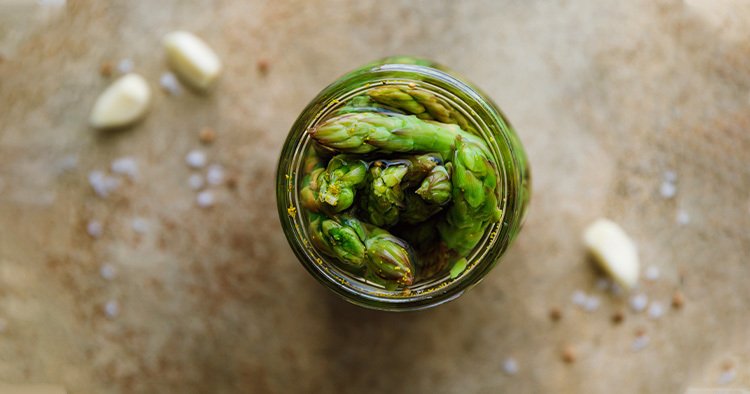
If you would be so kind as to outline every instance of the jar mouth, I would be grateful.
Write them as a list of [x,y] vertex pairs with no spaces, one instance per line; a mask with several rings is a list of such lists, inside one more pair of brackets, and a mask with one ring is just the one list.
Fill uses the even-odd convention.
[[[504,157],[500,144],[513,145],[504,133],[498,133],[497,127],[487,123],[493,121],[505,122],[489,99],[465,83],[438,69],[412,64],[382,64],[374,67],[364,68],[350,73],[325,89],[305,108],[292,128],[283,148],[277,174],[277,201],[283,227],[294,252],[308,271],[329,287],[349,301],[365,307],[388,310],[416,310],[438,305],[456,298],[468,288],[479,282],[494,265],[510,239],[507,217],[510,188],[507,164],[513,162],[513,157]],[[305,154],[314,142],[307,131],[313,128],[347,103],[351,98],[382,85],[399,86],[427,90],[461,113],[487,144],[497,164],[496,168],[499,190],[498,203],[503,215],[499,222],[489,224],[477,246],[466,256],[467,267],[453,278],[447,273],[423,280],[401,289],[390,290],[360,280],[317,251],[309,241],[308,226],[299,199],[299,186],[305,174],[301,171]],[[483,104],[471,106],[469,102]]]

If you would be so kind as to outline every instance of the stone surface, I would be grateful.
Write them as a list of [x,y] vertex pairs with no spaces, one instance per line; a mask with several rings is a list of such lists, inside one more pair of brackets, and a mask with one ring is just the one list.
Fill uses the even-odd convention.
[[[449,393],[544,392],[683,392],[690,387],[715,387],[726,359],[737,365],[731,387],[750,387],[750,286],[750,78],[750,3],[743,1],[434,1],[113,1],[73,0],[53,9],[31,0],[0,4],[0,317],[6,326],[0,334],[0,381],[11,383],[52,383],[65,386],[69,393],[182,392],[412,392]],[[288,247],[275,213],[274,176],[277,154],[296,115],[319,90],[345,72],[368,61],[392,54],[413,54],[437,59],[481,86],[506,112],[526,145],[534,172],[534,192],[526,226],[501,263],[481,284],[456,301],[426,312],[391,314],[358,309],[334,297],[303,270]],[[97,95],[112,81],[99,75],[100,65],[128,60],[155,88],[166,68],[159,39],[174,29],[191,30],[208,42],[225,63],[224,73],[212,94],[171,96],[156,88],[150,115],[133,130],[97,134],[85,121]],[[619,298],[596,289],[596,277],[579,238],[584,226],[601,215],[614,219],[635,239],[642,263],[660,266],[660,281],[641,284],[649,299],[667,299],[680,289],[685,305],[656,321],[630,313],[621,325],[612,325],[608,316],[627,307],[627,294]],[[215,189],[221,203],[207,210],[196,206],[184,155],[198,147],[236,179],[236,187]],[[139,162],[139,180],[123,182],[106,200],[94,195],[86,175],[128,155]],[[601,298],[599,310],[589,314],[565,302],[577,288]],[[665,171],[674,171],[680,188],[673,199],[663,199],[658,191]],[[633,331],[640,326],[648,330],[649,346],[632,352]],[[197,134],[204,126],[217,130],[219,136],[210,147],[201,147]],[[514,377],[503,373],[503,361],[510,353],[522,367]],[[117,276],[108,282],[98,274],[102,260],[117,266]],[[87,235],[86,224],[95,219],[106,229],[98,240]],[[576,348],[576,364],[563,364],[559,351],[567,345]],[[141,234],[130,229],[133,216],[149,220],[149,231]],[[118,317],[109,320],[101,306],[117,299]],[[546,315],[551,307],[562,307],[565,318],[553,324]],[[75,168],[60,169],[59,162],[77,156]],[[678,211],[689,214],[690,223],[675,224]]]

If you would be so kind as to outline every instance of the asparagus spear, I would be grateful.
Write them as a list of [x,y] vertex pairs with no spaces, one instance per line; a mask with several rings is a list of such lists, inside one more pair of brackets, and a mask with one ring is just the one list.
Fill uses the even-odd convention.
[[446,104],[434,94],[424,90],[402,86],[395,86],[394,85],[377,87],[372,89],[367,92],[368,96],[376,102],[403,110],[425,120],[436,120],[440,122],[458,124],[463,130],[470,131],[474,131],[463,115],[458,111]]
[[385,280],[390,282],[394,282],[400,285],[412,285],[414,278],[414,274],[413,255],[408,246],[404,241],[379,228],[372,228],[369,236],[365,243],[367,248],[368,266],[372,273]]
[[[452,185],[450,176],[446,166],[435,166],[424,179],[416,192],[425,202],[438,205],[443,205],[449,202],[451,198]],[[451,163],[447,163],[447,167],[452,167]]]
[[392,113],[405,114],[395,107],[387,106],[381,103],[375,102],[366,95],[361,95],[354,97],[346,103],[346,105],[340,108],[335,112],[337,115],[360,112],[373,112]]
[[402,164],[389,166],[384,168],[380,162],[376,162],[370,168],[370,173],[368,179],[367,187],[360,200],[362,211],[370,223],[383,227],[388,227],[397,223],[399,219],[399,210],[404,207],[404,194],[401,188],[401,182],[408,171],[408,167]]
[[312,212],[319,212],[321,209],[321,202],[319,194],[320,184],[320,175],[326,171],[322,168],[316,168],[310,173],[303,178],[300,193],[300,202],[303,207]]
[[452,177],[452,196],[453,204],[447,209],[445,220],[438,224],[438,229],[443,240],[448,247],[463,255],[471,251],[480,239],[489,223],[498,222],[503,214],[497,206],[497,177],[494,163],[484,152],[480,147],[459,137],[456,141],[456,149],[452,157],[452,163],[454,167]]
[[[429,154],[417,155],[411,155],[404,158],[404,163],[408,166],[408,170],[403,179],[402,184],[402,188],[405,189],[419,185],[430,172],[443,161],[440,155],[436,153],[427,153]],[[403,162],[400,160],[396,160],[393,162]]]
[[313,214],[309,215],[309,227],[310,239],[313,245],[322,253],[336,258],[350,268],[360,268],[364,267],[366,256],[365,254],[366,250],[364,243],[364,232],[360,224],[355,219],[336,217],[332,219],[320,214]]
[[404,207],[399,217],[400,221],[407,224],[417,224],[425,221],[442,210],[442,206],[426,203],[424,199],[415,193],[411,192],[404,195]]
[[322,253],[334,257],[348,267],[356,269],[366,268],[371,275],[380,279],[375,282],[384,285],[409,285],[413,283],[414,275],[414,259],[413,254],[405,242],[382,229],[361,222],[355,218],[347,216],[336,216],[329,218],[320,214],[310,214],[310,220],[309,229],[311,242]]
[[364,161],[355,159],[344,155],[337,155],[331,159],[325,171],[319,174],[317,181],[317,185],[319,189],[318,200],[333,212],[340,212],[350,207],[354,201],[356,190],[364,183],[367,170],[367,165]]
[[346,153],[394,152],[411,153],[421,153],[435,152],[444,157],[450,157],[453,153],[456,137],[461,136],[465,142],[471,142],[487,151],[485,143],[478,137],[462,130],[456,125],[425,121],[414,116],[394,115],[388,115],[373,113],[355,113],[337,116],[329,119],[316,127],[309,130],[309,134],[320,144],[331,149]]
[[371,89],[367,93],[371,99],[382,104],[403,110],[415,115],[419,115],[426,112],[427,110],[424,105],[420,104],[417,100],[397,86],[383,86]]

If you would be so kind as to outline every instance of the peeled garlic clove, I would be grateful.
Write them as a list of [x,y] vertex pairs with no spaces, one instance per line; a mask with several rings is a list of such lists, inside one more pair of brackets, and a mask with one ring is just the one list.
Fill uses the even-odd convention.
[[599,219],[586,228],[583,235],[584,244],[602,268],[619,283],[628,289],[636,286],[639,274],[639,262],[635,245],[620,226],[608,219]]
[[131,125],[143,117],[147,111],[150,103],[151,92],[148,84],[144,78],[137,74],[132,73],[123,76],[115,81],[100,95],[95,104],[90,115],[89,121],[92,126],[99,129],[117,128]]
[[168,62],[175,72],[186,82],[192,86],[201,90],[208,90],[215,82],[219,77],[222,67],[220,60],[213,50],[202,40],[191,33],[184,31],[177,31],[166,34],[163,40],[163,44],[165,48]]

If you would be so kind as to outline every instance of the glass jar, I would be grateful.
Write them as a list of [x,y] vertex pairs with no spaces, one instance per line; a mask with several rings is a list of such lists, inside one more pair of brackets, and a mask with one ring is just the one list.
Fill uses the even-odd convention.
[[[454,299],[481,280],[493,268],[520,230],[524,219],[530,196],[530,173],[525,153],[515,132],[496,105],[481,91],[444,67],[427,60],[408,57],[399,57],[381,60],[348,73],[320,92],[302,112],[292,127],[281,152],[276,177],[277,204],[283,230],[292,249],[303,265],[317,280],[349,302],[369,308],[392,311],[416,310],[432,307]],[[302,179],[305,175],[304,164],[306,155],[315,143],[308,132],[341,108],[352,98],[376,87],[384,85],[406,87],[431,93],[460,114],[465,119],[463,128],[469,128],[486,142],[497,165],[498,195],[498,207],[502,213],[501,221],[488,225],[480,241],[458,266],[429,279],[398,289],[389,289],[363,279],[342,268],[331,258],[319,252],[311,241],[305,211],[300,205],[299,191]]]

